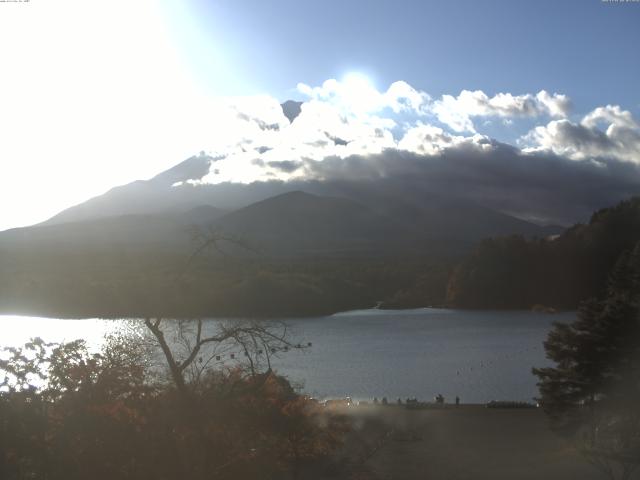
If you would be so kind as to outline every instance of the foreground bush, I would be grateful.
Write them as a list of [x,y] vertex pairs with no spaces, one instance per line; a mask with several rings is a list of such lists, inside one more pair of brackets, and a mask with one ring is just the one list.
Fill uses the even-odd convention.
[[120,342],[110,342],[101,354],[90,354],[82,341],[57,345],[36,339],[21,348],[5,349],[0,362],[0,479],[7,480],[34,478],[55,480],[94,479],[195,479],[314,478],[331,467],[331,455],[339,444],[346,427],[344,418],[327,414],[316,402],[296,393],[287,380],[271,372],[250,374],[240,368],[224,371],[207,371],[186,393],[178,391],[173,384],[156,380],[147,368],[144,353],[137,346]]

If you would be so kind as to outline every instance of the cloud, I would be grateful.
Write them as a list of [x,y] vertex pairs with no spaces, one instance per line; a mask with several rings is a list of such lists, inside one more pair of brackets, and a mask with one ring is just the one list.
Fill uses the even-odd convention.
[[378,112],[388,108],[396,113],[405,112],[410,112],[421,115],[426,114],[431,98],[427,93],[417,90],[404,81],[396,81],[384,92],[378,91],[365,76],[357,74],[349,74],[341,81],[334,79],[326,80],[320,87],[311,87],[303,83],[298,83],[298,90],[311,100],[330,104],[340,109],[342,113],[355,116],[373,112]]
[[[308,96],[291,122],[278,101],[268,96],[217,101],[211,123],[214,140],[210,153],[216,160],[208,174],[186,183],[226,185],[244,184],[253,190],[257,184],[269,184],[269,191],[313,187],[318,193],[341,194],[359,184],[383,192],[394,188],[394,195],[420,195],[426,192],[469,200],[524,218],[541,222],[566,224],[586,219],[593,210],[640,192],[640,167],[631,161],[638,153],[640,141],[638,124],[631,114],[617,106],[598,107],[576,124],[563,117],[568,113],[569,101],[567,96],[542,92],[516,96],[504,93],[489,97],[481,91],[464,91],[457,97],[444,95],[439,101],[403,82],[396,82],[384,91],[379,91],[363,78],[328,80],[318,87],[299,85],[299,91]],[[560,117],[533,129],[523,140],[524,148],[507,144],[475,131],[472,117],[500,118],[493,126],[539,116]]]
[[[215,138],[206,150],[213,155],[224,157],[215,164],[219,173],[212,172],[202,179],[202,183],[247,182],[273,177],[287,179],[294,173],[301,175],[297,168],[282,168],[281,160],[309,160],[320,161],[329,156],[345,157],[349,156],[374,154],[396,146],[393,130],[400,127],[390,115],[411,110],[417,116],[425,96],[403,82],[396,82],[385,92],[379,92],[368,83],[360,85],[360,81],[350,80],[345,84],[330,79],[320,87],[299,87],[308,92],[310,99],[300,105],[300,110],[293,122],[286,116],[283,108],[276,99],[269,97],[259,97],[224,99],[211,106],[215,113],[210,124]],[[349,95],[356,89],[361,98],[355,101]],[[364,107],[374,101],[375,107]],[[255,162],[256,157],[263,162]]]
[[431,97],[426,93],[415,89],[407,83],[403,81],[397,81],[392,84],[384,95],[388,105],[394,112],[398,113],[404,111],[411,111],[422,115],[427,113],[427,107],[431,101]]
[[[329,157],[341,158],[379,154],[387,150],[398,149],[426,155],[435,155],[451,148],[486,149],[492,144],[490,139],[476,132],[470,117],[481,116],[499,116],[508,121],[510,117],[565,114],[568,109],[569,102],[566,96],[542,91],[535,95],[529,94],[517,96],[507,93],[502,93],[490,98],[481,91],[464,91],[457,97],[445,95],[435,102],[430,95],[413,87],[404,81],[393,82],[386,90],[379,90],[363,75],[351,74],[340,80],[330,79],[315,87],[300,83],[297,89],[308,99],[300,104],[295,102],[296,116],[290,115],[291,102],[283,107],[276,99],[267,96],[257,97],[224,99],[211,106],[215,113],[210,126],[215,133],[215,142],[208,150],[212,155],[225,157],[216,164],[217,171],[203,178],[202,182],[218,183],[228,181],[245,183],[263,178],[276,178],[287,180],[305,175],[303,168],[280,168],[278,162],[285,160],[323,161]],[[467,136],[452,133],[429,122],[437,120],[455,132],[470,131],[475,135]],[[254,162],[256,158],[262,160],[261,164]]]
[[268,166],[286,173],[291,173],[302,167],[303,163],[299,161],[287,160],[280,161],[272,161],[268,163]]
[[[547,152],[526,153],[513,146],[491,140],[480,140],[481,147],[465,142],[446,148],[432,155],[397,149],[389,149],[377,154],[342,157],[330,156],[321,161],[307,160],[289,160],[277,162],[273,165],[261,160],[255,160],[263,170],[262,181],[245,184],[224,182],[216,185],[202,185],[208,196],[208,202],[230,209],[292,190],[300,190],[323,195],[352,197],[356,200],[376,198],[383,203],[389,197],[423,207],[437,206],[439,197],[472,202],[525,219],[545,224],[571,225],[577,221],[586,221],[594,210],[611,205],[640,192],[640,165],[613,160],[600,164],[587,160],[573,160]],[[282,170],[295,170],[295,175],[265,175],[263,173]]]
[[321,162],[304,162],[305,176],[293,181],[292,187],[304,189],[305,183],[321,181],[325,188],[318,193],[345,194],[345,182],[380,193],[392,191],[394,195],[423,202],[426,193],[468,200],[525,219],[542,223],[567,225],[586,220],[594,210],[614,204],[622,199],[640,193],[640,165],[612,160],[602,165],[586,160],[571,160],[548,152],[526,153],[513,146],[494,141],[480,140],[480,142],[462,142],[444,149],[433,155],[400,150],[390,150],[374,155],[343,158],[331,157]]
[[580,123],[573,123],[567,119],[551,121],[547,125],[536,127],[521,140],[527,145],[526,151],[534,152],[539,151],[547,151],[576,160],[591,159],[598,161],[612,158],[621,161],[636,163],[640,164],[640,124],[635,120],[630,112],[622,110],[620,106],[607,105],[603,107],[599,107],[583,117]]
[[475,135],[470,137],[451,135],[440,128],[432,125],[419,124],[409,129],[398,143],[399,149],[419,154],[428,155],[435,155],[440,154],[447,149],[454,148],[478,149],[482,150],[491,146],[491,142],[488,137],[480,135]]
[[554,117],[564,117],[568,114],[571,104],[568,97],[557,93],[551,94],[543,90],[534,95],[528,94],[515,96],[509,93],[499,93],[492,97],[480,90],[472,91],[464,90],[456,97],[449,95],[443,95],[441,99],[434,102],[431,109],[439,121],[448,126],[457,132],[475,132],[472,117],[536,117],[542,115],[548,115]]
[[[565,95],[555,93],[550,95],[546,90],[542,90],[536,94],[536,99],[540,105],[544,107],[549,115],[553,117],[566,117],[570,112],[572,104],[570,99]],[[543,108],[541,112],[545,112]]]

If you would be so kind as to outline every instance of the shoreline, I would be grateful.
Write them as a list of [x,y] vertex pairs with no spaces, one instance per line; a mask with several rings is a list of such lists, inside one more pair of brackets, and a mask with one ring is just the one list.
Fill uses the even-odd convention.
[[570,478],[596,480],[602,478],[599,472],[586,462],[574,446],[554,433],[549,427],[546,417],[540,408],[520,409],[491,409],[478,404],[462,404],[458,407],[434,408],[416,410],[378,406],[350,407],[343,412],[356,426],[348,437],[343,450],[347,458],[362,458],[362,451],[370,453],[362,465],[373,479],[436,480],[485,480],[540,480],[564,480]]
[[5,310],[0,309],[0,322],[3,317],[17,317],[60,320],[133,320],[144,319],[145,317],[154,318],[158,317],[169,320],[195,320],[199,318],[204,320],[221,319],[244,320],[248,319],[263,320],[297,320],[330,317],[369,315],[390,315],[394,314],[407,315],[417,315],[430,311],[443,313],[456,312],[501,313],[512,313],[516,314],[529,313],[545,315],[560,315],[577,311],[575,310],[566,310],[542,311],[534,309],[481,309],[441,306],[427,306],[423,307],[399,308],[390,309],[373,307],[359,309],[343,310],[330,313],[322,313],[302,315],[262,316],[214,314],[198,316],[188,315],[184,316],[151,314],[147,315],[102,315],[95,313],[85,315],[35,311]]

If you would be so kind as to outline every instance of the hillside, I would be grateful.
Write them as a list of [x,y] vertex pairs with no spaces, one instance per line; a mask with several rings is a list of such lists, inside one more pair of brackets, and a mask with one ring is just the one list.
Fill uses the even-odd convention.
[[468,308],[530,308],[536,304],[564,309],[575,309],[581,300],[602,295],[608,276],[621,254],[634,248],[640,241],[640,197],[634,197],[613,207],[600,210],[592,215],[589,224],[577,224],[553,240],[528,240],[519,236],[485,239],[455,270],[449,282],[448,291],[448,301],[451,305]]
[[[126,184],[65,210],[39,225],[0,232],[0,311],[62,316],[136,316],[150,314],[181,316],[206,315],[311,315],[376,305],[404,307],[444,303],[447,278],[454,263],[484,237],[511,234],[543,238],[563,229],[537,225],[457,197],[433,193],[418,179],[409,178],[356,181],[343,180],[201,184],[190,182],[208,173],[216,159],[200,153],[149,179]],[[221,246],[224,254],[206,251],[196,259],[189,260],[206,235],[214,233],[236,239],[249,248],[242,248],[230,241]],[[299,105],[288,105],[293,116]]]
[[416,244],[416,239],[407,238],[408,231],[407,226],[388,216],[383,216],[360,204],[346,198],[326,197],[295,191],[261,201],[227,215],[214,222],[215,226],[223,231],[233,233],[251,243],[258,251],[285,256],[295,254],[302,256],[331,255],[351,255],[362,256],[380,254],[392,254],[404,245]]
[[[543,233],[544,229],[484,208],[430,196],[428,208],[393,196],[374,194],[369,190],[367,195],[357,195],[369,205],[344,197],[324,196],[297,191],[277,195],[230,212],[205,203],[179,211],[92,217],[81,221],[61,222],[61,217],[45,224],[0,232],[0,308],[1,312],[76,317],[97,316],[112,317],[154,315],[188,316],[201,315],[313,315],[379,304],[398,306],[436,304],[444,302],[445,284],[453,260],[483,232],[498,233],[513,226],[516,230]],[[240,248],[231,242],[221,245],[226,256],[209,250],[190,262],[189,257],[197,249],[193,234],[197,226],[201,232],[216,232],[239,239],[251,249]]]

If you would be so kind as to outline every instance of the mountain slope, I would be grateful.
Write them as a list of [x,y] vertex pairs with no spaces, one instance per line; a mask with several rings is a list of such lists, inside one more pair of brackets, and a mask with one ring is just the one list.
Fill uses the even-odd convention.
[[203,156],[197,156],[186,160],[180,164],[148,180],[140,180],[125,185],[114,187],[104,194],[92,198],[80,204],[66,209],[42,224],[54,224],[67,223],[115,216],[144,214],[173,213],[179,213],[202,205],[211,204],[207,199],[207,190],[197,188],[189,183],[174,187],[174,184],[193,178],[198,178],[207,173],[211,157]]
[[[545,237],[560,230],[542,227],[481,206],[471,202],[432,194],[409,182],[395,185],[390,182],[329,182],[261,182],[245,185],[238,184],[159,186],[158,181],[134,182],[114,189],[106,194],[64,211],[42,225],[57,225],[136,215],[181,217],[181,221],[201,225],[211,222],[222,228],[247,237],[266,252],[298,255],[304,253],[357,252],[370,254],[407,248],[411,251],[463,252],[484,237],[508,234]],[[203,208],[219,208],[205,214]],[[289,191],[294,187],[300,187],[295,195]],[[224,211],[236,210],[220,219]]]
[[446,250],[464,251],[470,248],[481,239],[491,236],[510,234],[519,234],[529,237],[544,237],[562,232],[562,227],[543,227],[488,208],[467,200],[435,194],[425,189],[422,183],[408,177],[394,181],[389,179],[372,182],[335,182],[328,184],[313,183],[305,186],[308,191],[349,198],[366,206],[380,215],[394,219],[396,223],[405,225],[411,235],[429,243],[431,248],[438,245]]
[[[311,315],[374,305],[378,301],[393,297],[396,304],[408,295],[395,295],[409,290],[416,303],[427,297],[430,304],[441,302],[451,257],[460,254],[475,236],[507,227],[539,233],[541,228],[473,204],[427,194],[402,196],[402,192],[351,185],[332,186],[343,196],[326,196],[297,191],[276,195],[230,212],[208,203],[213,198],[251,198],[284,188],[287,184],[220,185],[198,190],[208,202],[192,206],[200,197],[189,197],[190,201],[176,204],[166,199],[160,212],[92,217],[79,221],[43,224],[0,233],[0,311],[59,316],[113,316],[170,315],[178,317],[200,315]],[[234,235],[254,248],[249,251],[224,244],[224,248],[233,258],[201,256],[192,264],[188,259],[197,246],[192,239],[193,225]],[[319,183],[306,185],[324,191],[329,190]],[[132,194],[131,207],[140,207]]]
[[173,215],[142,215],[126,215],[52,225],[41,225],[10,230],[0,233],[0,246],[8,248],[16,247],[23,251],[33,250],[60,251],[71,252],[80,250],[85,251],[103,251],[116,249],[131,251],[159,248],[164,251],[187,248],[186,237],[186,230],[189,224],[182,217]]
[[294,191],[267,199],[226,215],[214,223],[217,228],[234,234],[250,243],[261,251],[287,255],[346,254],[359,255],[375,253],[391,253],[401,245],[411,243],[406,239],[407,229],[391,218],[380,215],[366,207],[346,198],[328,197],[314,195],[298,191]]
[[553,240],[533,241],[514,236],[485,240],[457,267],[449,283],[448,301],[454,306],[472,308],[529,308],[535,305],[542,305],[565,309],[575,309],[581,301],[602,295],[606,286],[608,276],[621,255],[640,245],[640,197],[634,197],[615,206],[595,212],[587,225],[578,224]]

